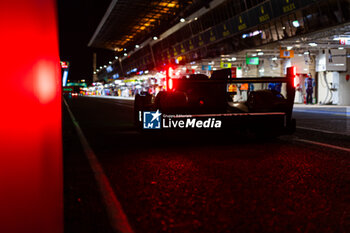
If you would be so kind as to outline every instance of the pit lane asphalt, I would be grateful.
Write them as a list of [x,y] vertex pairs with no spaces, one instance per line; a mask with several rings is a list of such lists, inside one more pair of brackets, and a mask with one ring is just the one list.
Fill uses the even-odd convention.
[[[123,100],[84,98],[68,99],[72,111],[79,123],[91,146],[102,165],[123,208],[135,232],[350,232],[350,188],[349,153],[299,142],[294,138],[302,138],[342,146],[349,145],[349,137],[344,135],[329,134],[299,128],[293,136],[284,136],[278,139],[260,141],[250,137],[205,134],[201,135],[178,135],[172,136],[140,134],[133,127],[132,100]],[[66,137],[64,150],[65,154],[65,184],[70,184],[70,188],[65,187],[65,198],[66,210],[71,213],[65,218],[66,232],[110,232],[108,220],[91,171],[79,147],[78,141],[68,143]],[[68,124],[69,118],[64,117],[64,136],[68,129],[71,139],[76,140],[72,127]],[[76,201],[82,194],[84,203],[84,211]]]

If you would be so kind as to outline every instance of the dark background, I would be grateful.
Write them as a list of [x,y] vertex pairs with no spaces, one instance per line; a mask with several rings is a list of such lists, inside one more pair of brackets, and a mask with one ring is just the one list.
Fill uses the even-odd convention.
[[114,58],[114,52],[108,50],[92,48],[88,48],[88,44],[105,13],[111,1],[112,0],[57,0],[58,10],[59,31],[60,51],[60,59],[63,61],[70,61],[69,80],[79,80],[84,79],[88,82],[92,82],[92,76],[93,70],[92,66],[93,56],[93,52],[97,52],[97,67],[105,65]]

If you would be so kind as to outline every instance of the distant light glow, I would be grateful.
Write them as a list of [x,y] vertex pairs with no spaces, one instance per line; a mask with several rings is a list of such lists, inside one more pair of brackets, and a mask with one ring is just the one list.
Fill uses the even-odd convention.
[[117,56],[115,56],[115,59],[119,59],[119,57]]
[[300,24],[298,20],[294,20],[292,23],[294,27],[298,28],[299,26],[300,28]]
[[293,48],[293,46],[287,46],[287,50],[292,50]]
[[154,35],[153,40],[158,40],[158,38],[159,37],[155,36]]
[[317,46],[317,43],[311,42],[313,43],[309,43],[310,46],[315,47]]
[[181,17],[180,22],[185,22],[186,21],[183,17],[182,19]]
[[135,45],[135,48],[140,48],[140,46],[139,45]]
[[264,52],[259,52],[258,55],[260,56],[264,55]]

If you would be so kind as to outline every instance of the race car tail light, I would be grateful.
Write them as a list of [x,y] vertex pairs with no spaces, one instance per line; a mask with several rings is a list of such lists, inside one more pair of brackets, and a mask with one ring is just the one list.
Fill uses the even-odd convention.
[[293,85],[295,88],[297,84],[296,71],[296,67],[294,66],[290,66],[292,67],[288,67],[287,70],[287,77],[291,79],[293,79]]
[[173,90],[174,87],[173,78],[176,76],[175,71],[173,67],[169,67],[167,70],[166,80],[167,90]]
[[168,89],[171,90],[173,89],[173,79],[169,78],[168,83]]
[[2,81],[2,89],[0,93],[1,105],[0,128],[0,232],[18,233],[23,232],[40,232],[63,233],[63,205],[62,132],[61,91],[62,79],[59,55],[56,0],[21,0],[19,1],[0,1],[0,26],[2,35],[0,39],[0,50],[3,54],[0,58]]

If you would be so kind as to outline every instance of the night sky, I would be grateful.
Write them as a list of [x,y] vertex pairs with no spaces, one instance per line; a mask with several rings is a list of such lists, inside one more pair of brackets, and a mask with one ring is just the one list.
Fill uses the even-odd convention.
[[97,65],[99,66],[107,64],[114,56],[112,51],[89,48],[87,45],[110,4],[111,0],[57,0],[58,9],[59,27],[60,53],[60,59],[66,61],[70,62],[69,80],[75,80],[86,79],[88,82],[92,80],[92,62],[93,52],[97,52]]

